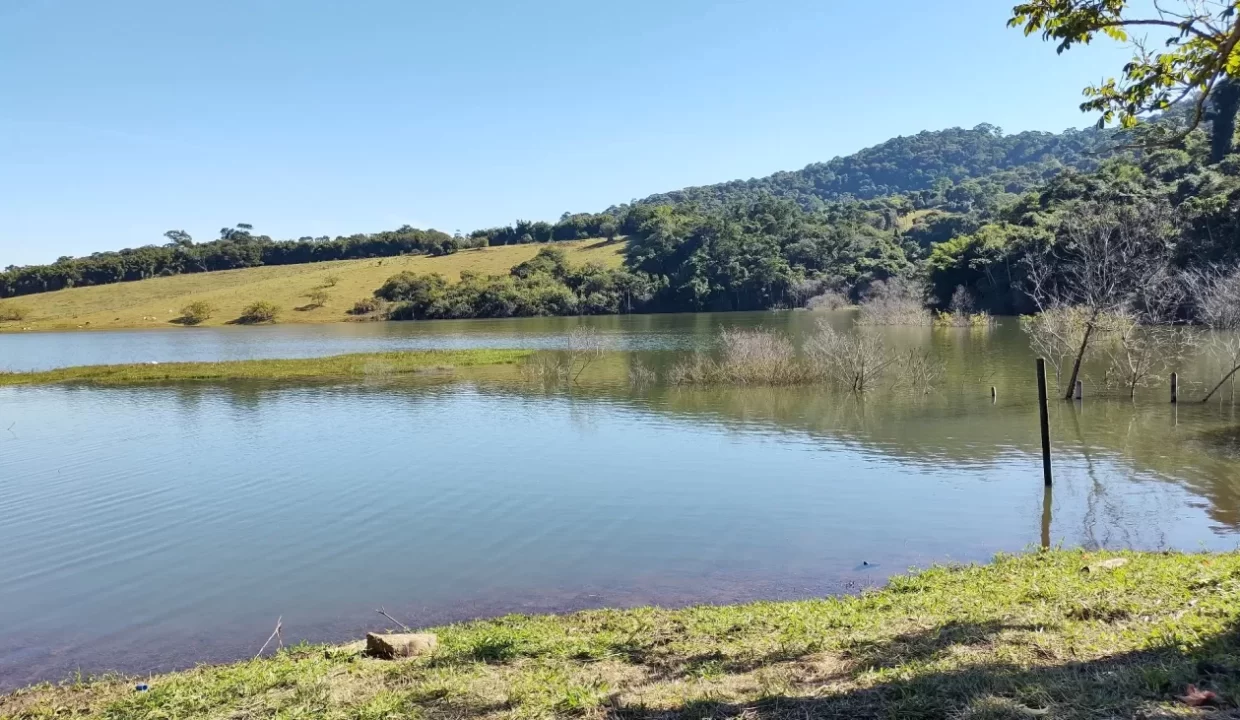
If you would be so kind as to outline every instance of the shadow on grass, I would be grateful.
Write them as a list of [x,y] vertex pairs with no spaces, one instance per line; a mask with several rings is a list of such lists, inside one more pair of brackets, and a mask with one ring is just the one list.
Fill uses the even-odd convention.
[[[1190,649],[1180,649],[1169,636],[1166,645],[1090,661],[1032,666],[1002,660],[1004,654],[984,651],[997,634],[1010,630],[1034,630],[1021,638],[1036,642],[1036,628],[990,623],[975,624],[949,623],[920,633],[901,635],[886,643],[864,645],[846,653],[844,670],[830,674],[808,672],[797,662],[763,657],[742,665],[702,656],[682,665],[691,672],[703,662],[718,662],[716,669],[726,673],[761,671],[771,676],[748,681],[757,683],[755,701],[739,703],[692,698],[670,708],[622,702],[606,710],[610,716],[620,718],[765,718],[795,720],[810,718],[1028,718],[1173,717],[1234,709],[1240,697],[1240,635],[1235,627]],[[1193,709],[1178,699],[1190,684],[1218,695],[1207,707]],[[929,669],[924,666],[941,661],[951,664],[951,670]],[[971,657],[986,658],[972,663]]]

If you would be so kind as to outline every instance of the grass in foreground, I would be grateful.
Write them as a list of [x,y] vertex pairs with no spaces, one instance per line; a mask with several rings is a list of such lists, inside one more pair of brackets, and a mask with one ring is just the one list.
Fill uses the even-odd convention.
[[185,381],[261,380],[299,380],[303,381],[376,378],[395,375],[455,371],[460,369],[515,365],[530,355],[532,351],[520,350],[475,349],[477,350],[365,353],[301,359],[274,359],[241,361],[81,366],[40,372],[18,373],[0,373],[0,386],[83,383],[117,385]]
[[[474,249],[445,256],[405,256],[251,268],[158,278],[0,299],[0,331],[141,328],[178,328],[183,309],[197,302],[213,309],[197,326],[218,326],[237,320],[250,304],[263,300],[281,308],[279,324],[336,322],[350,319],[346,312],[360,299],[367,298],[391,276],[403,271],[423,273],[438,272],[455,282],[463,269],[484,274],[506,274],[512,267],[532,258],[545,245],[531,244]],[[557,243],[573,266],[595,261],[614,268],[622,264],[624,243],[599,239]]]
[[1240,702],[1240,554],[1200,555],[1122,553],[1126,566],[1088,573],[1082,569],[1111,555],[1058,551],[998,559],[987,567],[939,568],[893,580],[888,588],[857,597],[674,610],[591,611],[560,617],[516,616],[439,628],[440,648],[434,656],[392,663],[364,658],[356,646],[292,648],[274,657],[154,677],[147,693],[134,692],[132,681],[108,680],[32,688],[0,699],[0,718],[395,718],[530,717],[725,718],[889,717],[912,718],[1074,718],[1199,716],[1209,711],[1178,700],[1190,683],[1214,692],[1224,711]]

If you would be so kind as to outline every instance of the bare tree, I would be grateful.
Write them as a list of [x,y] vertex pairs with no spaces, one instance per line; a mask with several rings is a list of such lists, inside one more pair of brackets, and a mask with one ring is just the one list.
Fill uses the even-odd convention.
[[1063,366],[1081,347],[1085,332],[1087,313],[1080,307],[1047,307],[1037,314],[1020,318],[1021,329],[1028,335],[1032,349],[1040,357],[1044,358],[1054,368],[1057,388],[1062,388]]
[[1136,389],[1159,377],[1159,374],[1179,364],[1195,344],[1196,334],[1192,329],[1175,323],[1189,298],[1187,275],[1169,270],[1151,279],[1151,286],[1138,290],[1138,302],[1129,307],[1121,309],[1107,318],[1112,340],[1107,348],[1112,370],[1129,392],[1130,399],[1135,397]]
[[528,358],[522,367],[522,372],[529,380],[540,381],[549,385],[574,385],[588,367],[604,355],[604,343],[601,336],[595,328],[579,327],[569,333],[567,350],[563,352],[538,353]]
[[929,352],[913,348],[898,355],[895,362],[897,369],[898,377],[893,387],[906,386],[913,394],[924,395],[930,393],[934,385],[943,374],[945,370],[944,363],[932,356]]
[[1215,353],[1221,356],[1230,369],[1202,400],[1206,403],[1225,384],[1240,372],[1240,267],[1228,268],[1213,267],[1193,273],[1188,278],[1197,320],[1212,331],[1209,342]]
[[1113,339],[1106,349],[1110,362],[1110,369],[1128,392],[1130,398],[1135,398],[1136,389],[1160,378],[1161,374],[1174,367],[1184,358],[1195,344],[1196,336],[1190,327],[1167,324],[1142,324],[1134,313],[1125,313],[1115,317]]
[[586,369],[596,360],[602,357],[604,353],[604,344],[601,336],[597,329],[590,327],[579,327],[570,332],[568,340],[568,372],[571,376],[571,380],[575,382]]
[[894,276],[884,281],[880,280],[871,284],[860,307],[861,311],[858,320],[860,325],[904,325],[915,326],[932,324],[932,317],[926,306],[928,289],[923,281],[909,277]]
[[1082,203],[1073,208],[1060,225],[1057,241],[1042,251],[1027,256],[1029,293],[1041,311],[1078,307],[1082,313],[1083,323],[1068,382],[1066,398],[1070,399],[1084,359],[1096,334],[1113,330],[1114,318],[1143,307],[1174,278],[1171,261],[1177,230],[1174,215],[1165,203],[1148,202],[1116,207],[1094,203]]
[[849,334],[837,332],[827,322],[819,322],[817,332],[806,341],[804,350],[812,366],[819,372],[855,393],[861,394],[869,390],[898,358],[892,353],[888,352],[880,336],[861,327]]

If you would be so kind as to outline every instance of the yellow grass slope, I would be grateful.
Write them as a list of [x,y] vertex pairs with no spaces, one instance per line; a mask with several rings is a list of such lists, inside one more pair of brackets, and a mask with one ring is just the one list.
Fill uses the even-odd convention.
[[[464,269],[484,274],[501,274],[534,256],[543,245],[514,245],[468,250],[444,257],[407,256],[253,268],[159,278],[135,282],[72,289],[0,300],[0,318],[6,309],[22,308],[24,317],[17,321],[0,321],[0,331],[180,327],[173,322],[187,304],[197,301],[209,302],[216,311],[202,326],[222,325],[237,318],[247,304],[264,299],[281,307],[279,323],[321,323],[347,320],[346,312],[358,300],[369,296],[390,276],[403,271],[423,273],[437,272],[456,282]],[[593,261],[615,268],[622,264],[623,242],[586,240],[555,244],[566,251],[570,263],[578,265]],[[323,307],[298,310],[310,304],[306,295],[320,289],[330,297]]]

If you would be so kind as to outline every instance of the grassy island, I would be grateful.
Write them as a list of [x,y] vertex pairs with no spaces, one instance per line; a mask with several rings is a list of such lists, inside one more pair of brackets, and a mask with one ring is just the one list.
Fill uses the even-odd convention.
[[128,385],[183,381],[268,380],[277,381],[324,381],[375,378],[443,372],[457,373],[484,368],[515,365],[530,355],[532,351],[520,350],[475,349],[369,353],[364,353],[300,359],[273,359],[215,362],[188,362],[79,366],[39,372],[0,373],[0,386],[39,385],[81,383],[108,385]]

